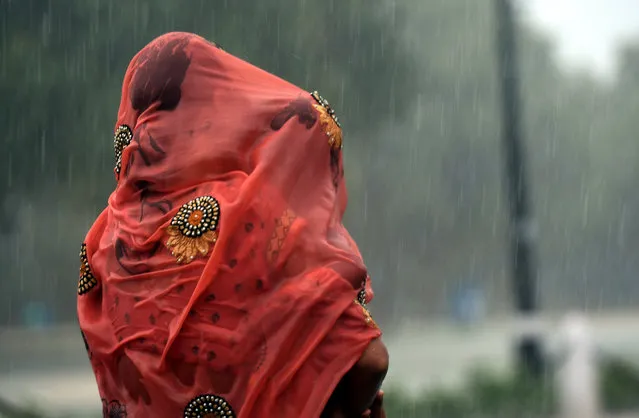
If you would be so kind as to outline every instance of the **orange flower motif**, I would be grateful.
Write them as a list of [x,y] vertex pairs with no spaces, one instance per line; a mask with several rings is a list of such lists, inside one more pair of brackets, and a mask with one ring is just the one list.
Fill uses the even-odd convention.
[[214,198],[210,196],[202,196],[190,201],[182,206],[167,229],[168,238],[166,246],[170,249],[178,264],[187,264],[194,260],[197,255],[206,256],[209,252],[211,246],[217,241],[218,235],[217,229],[220,215],[220,209],[218,201]]
[[313,104],[313,107],[318,111],[320,123],[329,139],[329,145],[334,149],[341,149],[343,146],[343,139],[341,126],[337,117],[329,102],[319,95],[317,91],[313,91],[311,95],[317,103]]

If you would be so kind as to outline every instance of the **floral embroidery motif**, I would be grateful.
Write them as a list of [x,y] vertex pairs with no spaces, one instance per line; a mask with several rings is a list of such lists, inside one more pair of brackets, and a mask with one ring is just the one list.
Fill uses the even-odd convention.
[[187,264],[194,260],[197,255],[206,256],[210,249],[211,245],[217,241],[218,235],[217,231],[220,215],[220,209],[218,201],[214,198],[210,196],[202,196],[190,201],[182,206],[167,229],[169,237],[166,246],[170,249],[173,256],[175,256],[178,264]]
[[78,295],[82,295],[86,294],[91,290],[99,284],[96,278],[93,274],[89,265],[88,261],[86,245],[85,243],[82,243],[80,254],[79,254],[81,263],[79,273],[80,277],[78,283]]
[[321,125],[329,139],[329,144],[333,150],[341,149],[343,145],[342,138],[342,133],[341,126],[335,112],[326,99],[319,95],[317,91],[313,91],[311,95],[317,103],[313,104],[313,106],[319,113]]
[[120,125],[117,129],[114,136],[114,148],[116,161],[115,166],[115,171],[118,176],[121,170],[122,160],[122,155],[125,148],[129,145],[133,138],[133,134],[131,128],[126,125]]
[[294,212],[290,209],[286,209],[280,218],[275,219],[275,228],[267,247],[267,252],[268,260],[272,263],[276,262],[277,258],[287,236],[291,226],[297,218]]
[[126,406],[118,401],[112,400],[114,401],[107,401],[106,399],[102,399],[103,411],[103,417],[108,418],[126,418],[128,415],[126,410]]
[[219,396],[209,394],[197,396],[185,407],[183,418],[237,418],[229,403],[223,398]]

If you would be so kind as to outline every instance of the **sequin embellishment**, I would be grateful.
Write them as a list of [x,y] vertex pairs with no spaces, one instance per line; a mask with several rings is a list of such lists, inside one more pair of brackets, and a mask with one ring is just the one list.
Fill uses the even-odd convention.
[[342,138],[342,133],[341,126],[335,112],[327,100],[320,96],[317,91],[313,91],[311,95],[317,103],[313,104],[313,106],[319,113],[321,125],[329,139],[329,144],[332,149],[341,149],[343,145]]
[[358,300],[354,300],[354,303],[359,306],[362,310],[362,313],[364,317],[366,324],[374,328],[378,327],[372,316],[370,312],[366,306],[361,304]]
[[83,295],[87,293],[91,290],[98,285],[98,281],[93,274],[89,265],[87,255],[86,244],[82,243],[80,254],[79,253],[81,264],[79,273],[80,277],[78,283],[78,295]]
[[[354,300],[354,303],[362,308],[362,312],[364,316],[365,322],[370,326],[376,328],[378,327],[371,314],[367,307],[366,298],[366,292],[365,287],[363,287],[358,294],[358,298]],[[363,285],[365,286],[365,280]]]
[[178,264],[187,264],[194,260],[197,255],[206,256],[210,249],[211,245],[217,241],[218,235],[217,231],[220,215],[220,209],[218,201],[214,198],[210,196],[202,196],[190,201],[182,206],[167,229],[169,238],[166,244],[176,258]]
[[133,138],[133,134],[131,128],[126,125],[120,125],[117,129],[114,136],[114,149],[116,161],[115,166],[115,171],[118,176],[121,170],[122,160],[122,155],[124,150],[130,143]]
[[365,288],[362,288],[358,294],[358,296],[357,300],[362,306],[366,306],[366,292]]
[[219,396],[207,394],[208,395],[201,395],[193,399],[186,407],[184,411],[184,418],[237,418],[229,403],[223,398]]

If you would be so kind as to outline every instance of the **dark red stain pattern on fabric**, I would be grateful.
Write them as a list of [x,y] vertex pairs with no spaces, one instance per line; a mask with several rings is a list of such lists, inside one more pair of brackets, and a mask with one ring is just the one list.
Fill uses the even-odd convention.
[[232,367],[216,365],[217,353],[212,350],[202,351],[199,346],[193,346],[188,354],[184,352],[176,352],[174,357],[167,364],[169,372],[178,379],[181,385],[185,387],[191,387],[195,384],[197,371],[203,366],[202,361],[206,360],[210,364],[205,374],[210,380],[210,387],[217,393],[229,393],[232,389],[237,377],[237,373]]
[[151,183],[144,181],[138,181],[135,185],[139,192],[140,200],[140,210],[139,219],[140,223],[144,218],[145,214],[145,208],[152,210],[156,210],[163,214],[166,214],[172,210],[173,204],[169,199],[160,199],[155,201],[151,201],[154,194],[151,188]]
[[133,275],[145,273],[151,271],[145,261],[154,256],[161,247],[161,242],[155,242],[152,247],[147,250],[137,249],[130,249],[124,239],[120,238],[116,238],[114,248],[116,260],[121,268],[129,274]]
[[299,97],[291,102],[280,112],[274,117],[271,123],[271,130],[278,131],[285,125],[287,121],[297,116],[298,122],[306,127],[306,129],[311,129],[315,124],[318,119],[310,101],[302,97]]
[[147,124],[143,124],[135,130],[132,141],[138,144],[138,147],[136,148],[137,154],[141,157],[142,161],[145,166],[150,166],[164,159],[167,155],[165,151],[149,130]]
[[143,377],[134,362],[124,353],[120,357],[117,364],[117,373],[126,390],[131,398],[137,401],[142,400],[147,405],[151,405],[151,398],[143,383]]
[[167,364],[171,372],[175,375],[182,385],[186,387],[192,386],[195,382],[195,375],[197,368],[196,364],[187,361],[184,355],[182,353],[180,358],[175,359]]
[[[149,167],[155,164],[161,163],[167,156],[166,152],[148,129],[147,125],[143,123],[135,132],[133,138],[135,145],[129,157],[127,167],[125,171],[125,177],[135,176],[137,168],[144,167]],[[172,210],[173,204],[170,200],[161,198],[162,194],[158,194],[154,190],[155,184],[161,180],[161,176],[155,176],[151,179],[147,178],[132,181],[133,186],[139,197],[140,202],[139,213],[139,221],[142,222],[149,211],[156,211],[165,214]]]
[[191,61],[185,50],[193,36],[185,34],[168,41],[162,45],[152,45],[142,51],[136,63],[135,74],[132,81],[130,99],[133,108],[140,113],[144,111],[154,103],[159,102],[158,110],[172,111],[177,107],[181,99],[181,86]]

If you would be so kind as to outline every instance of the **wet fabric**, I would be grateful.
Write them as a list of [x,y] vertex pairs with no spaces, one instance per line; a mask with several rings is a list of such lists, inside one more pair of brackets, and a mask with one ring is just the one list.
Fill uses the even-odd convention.
[[371,299],[370,280],[356,244],[341,223],[347,202],[342,163],[342,130],[328,102],[221,50],[214,44],[190,33],[170,33],[152,41],[133,58],[125,74],[120,106],[114,130],[116,188],[82,244],[78,305],[79,321],[107,417],[318,417],[336,385],[380,332],[363,305]]

